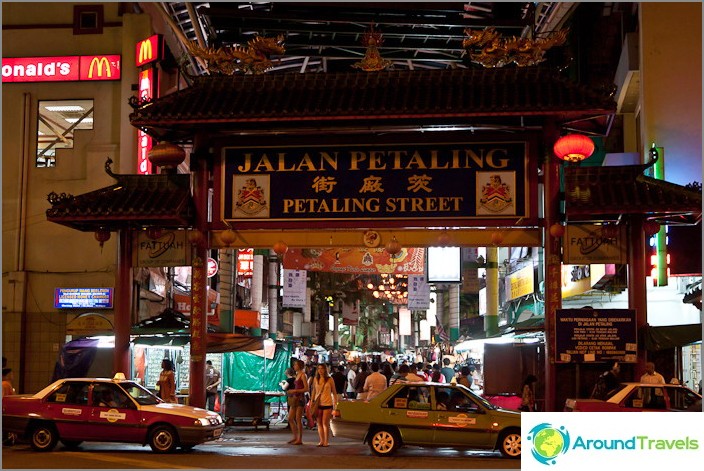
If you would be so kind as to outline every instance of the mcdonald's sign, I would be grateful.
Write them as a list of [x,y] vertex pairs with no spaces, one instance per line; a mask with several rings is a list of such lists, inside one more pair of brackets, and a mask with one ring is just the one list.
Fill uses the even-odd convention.
[[101,56],[80,56],[79,80],[91,81],[104,80],[120,80],[120,55],[103,55]]
[[162,43],[162,35],[154,35],[139,42],[136,44],[135,57],[135,63],[137,67],[139,67],[162,59],[162,54],[163,50]]

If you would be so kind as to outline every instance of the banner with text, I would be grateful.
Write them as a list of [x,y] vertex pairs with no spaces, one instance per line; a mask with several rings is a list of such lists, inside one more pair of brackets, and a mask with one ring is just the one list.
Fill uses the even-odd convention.
[[347,145],[293,145],[282,147],[228,147],[223,149],[221,167],[221,213],[223,220],[232,222],[253,221],[377,220],[422,219],[434,220],[479,218],[512,219],[530,217],[528,142],[424,143],[390,143]]
[[289,249],[285,254],[283,260],[283,268],[334,273],[369,274],[387,273],[392,274],[424,274],[424,248],[403,248],[401,252],[393,257],[383,248],[369,249],[346,248],[322,249]]
[[307,275],[306,270],[298,270],[284,269],[283,292],[283,298],[282,307],[298,308],[305,308],[306,304],[306,297]]
[[430,287],[428,283],[426,283],[424,275],[408,275],[408,308],[412,310],[428,310],[430,307]]

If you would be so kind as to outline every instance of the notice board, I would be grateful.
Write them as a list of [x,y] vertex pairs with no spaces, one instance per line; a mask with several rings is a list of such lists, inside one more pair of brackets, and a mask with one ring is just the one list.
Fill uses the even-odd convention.
[[637,341],[636,312],[632,309],[558,309],[556,313],[555,334],[555,361],[559,363],[582,362],[594,362],[616,360],[627,363],[636,363]]

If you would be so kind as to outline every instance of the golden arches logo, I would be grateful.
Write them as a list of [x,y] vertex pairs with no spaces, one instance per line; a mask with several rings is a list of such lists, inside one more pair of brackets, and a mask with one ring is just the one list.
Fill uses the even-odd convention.
[[143,64],[150,61],[154,59],[153,54],[153,49],[151,39],[147,39],[140,42],[139,46],[138,59],[138,64]]
[[112,73],[110,64],[107,58],[103,56],[104,57],[94,57],[91,61],[89,68],[88,75],[88,79],[92,79],[95,70],[97,70],[97,76],[102,77],[104,70],[108,78],[112,77]]

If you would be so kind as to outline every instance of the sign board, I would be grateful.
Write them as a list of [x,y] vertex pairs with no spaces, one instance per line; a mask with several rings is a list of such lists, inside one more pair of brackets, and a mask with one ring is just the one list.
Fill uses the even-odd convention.
[[419,142],[335,145],[307,145],[228,147],[222,150],[220,166],[221,219],[236,224],[243,222],[322,221],[373,221],[415,219],[443,221],[450,219],[512,219],[532,217],[530,199],[529,167],[528,142],[451,142],[437,143]]
[[254,254],[254,249],[238,249],[237,256],[237,276],[245,278],[252,278],[253,274]]
[[535,293],[534,275],[534,266],[531,264],[512,273],[506,277],[506,299],[510,300]]
[[557,309],[556,313],[555,336],[555,359],[556,363],[585,362],[594,362],[612,360],[618,360],[625,363],[636,362],[637,342],[636,313],[634,309]]
[[300,269],[310,271],[320,271],[334,273],[342,273],[375,274],[379,273],[420,274],[424,273],[424,260],[425,248],[403,248],[399,254],[392,256],[383,248],[311,248],[307,249],[289,249],[283,257],[283,266],[287,269]]
[[114,328],[110,320],[100,314],[90,313],[82,314],[67,323],[66,330],[66,335],[98,335],[103,334],[110,335],[114,334]]
[[575,225],[567,224],[564,240],[564,263],[571,265],[610,264],[627,264],[625,225],[617,225],[614,234],[604,235],[604,225]]
[[424,275],[408,275],[408,308],[412,310],[426,310],[430,309],[430,287],[428,283],[426,283]]
[[[137,153],[138,160],[137,165],[137,173],[143,175],[152,174],[152,164],[148,157],[149,152],[153,146],[153,142],[152,137],[145,133],[142,129],[137,129],[137,142],[138,146]],[[156,89],[155,78],[155,72],[153,68],[149,68],[139,72],[138,81],[138,91],[140,100],[149,100],[154,98]]]
[[284,269],[283,284],[283,294],[282,307],[300,308],[305,308],[307,299],[306,293],[307,279],[307,274],[306,270],[296,270]]
[[121,55],[93,55],[91,56],[70,56],[36,57],[2,58],[2,83],[25,82],[87,81],[121,80]]
[[133,262],[135,267],[154,267],[191,266],[191,251],[186,239],[186,231],[170,230],[164,230],[159,238],[153,239],[148,237],[146,231],[134,231],[136,235],[134,236],[133,247],[134,258]]
[[153,35],[139,42],[136,44],[135,55],[135,65],[138,67],[161,60],[163,52],[163,40],[161,35]]
[[55,288],[54,301],[54,308],[63,309],[63,308],[76,309],[83,309],[87,308],[94,309],[113,309],[113,288]]
[[217,261],[214,259],[209,257],[207,260],[207,278],[211,278],[217,274],[219,267]]
[[462,272],[461,247],[427,247],[426,275],[428,283],[462,283]]

